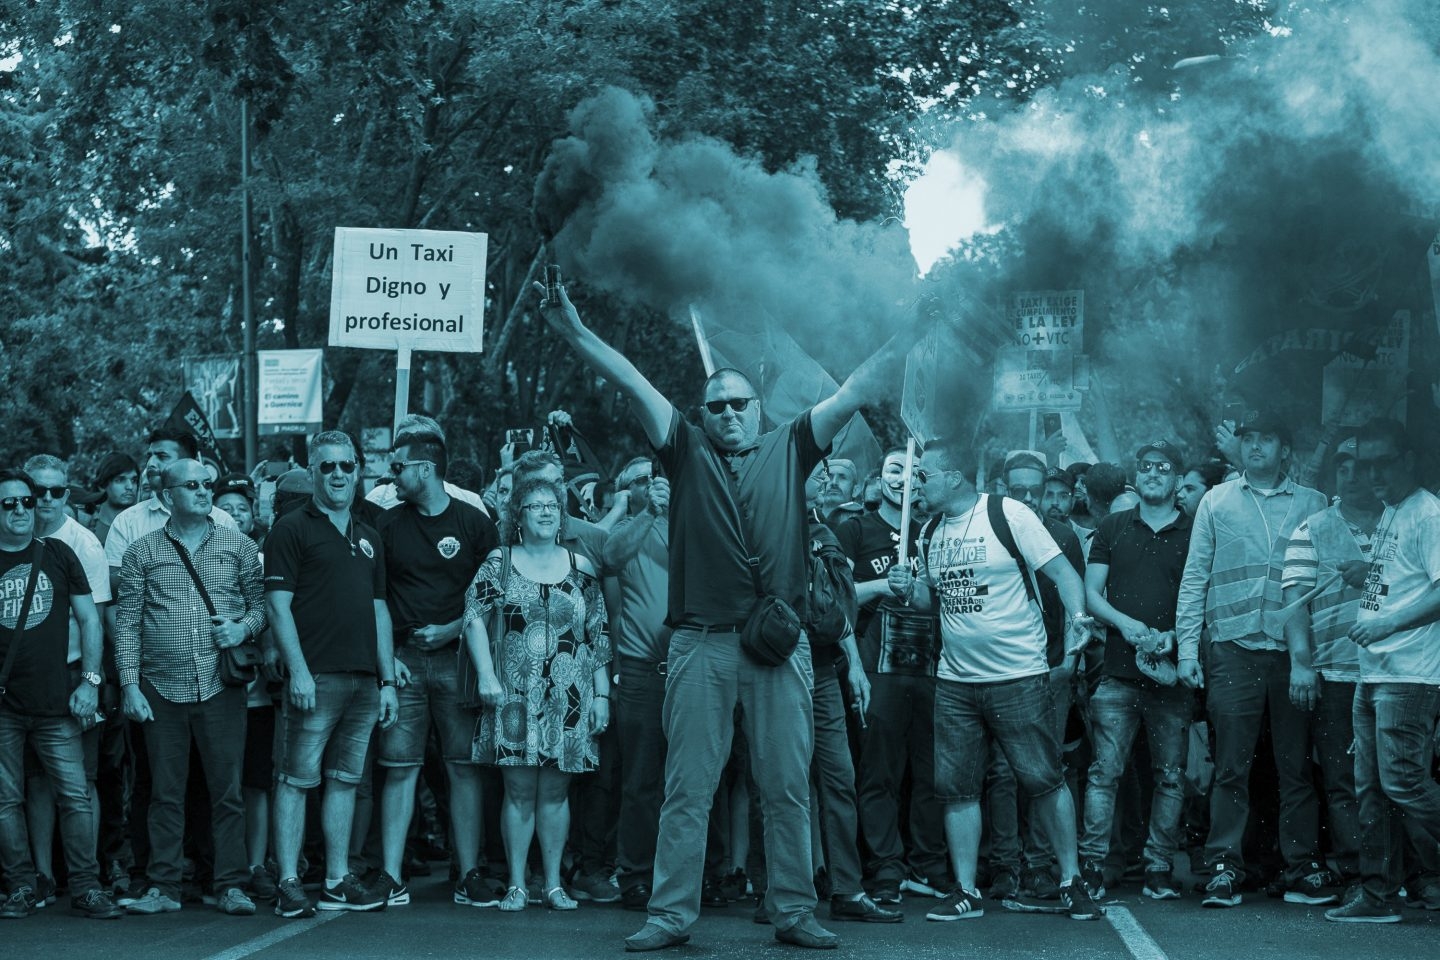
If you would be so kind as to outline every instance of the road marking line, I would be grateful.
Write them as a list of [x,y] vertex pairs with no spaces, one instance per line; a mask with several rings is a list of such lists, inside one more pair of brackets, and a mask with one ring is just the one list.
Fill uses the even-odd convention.
[[1106,906],[1106,918],[1115,930],[1134,960],[1168,960],[1167,955],[1158,944],[1144,929],[1128,908],[1117,905]]
[[343,912],[321,912],[312,920],[291,923],[250,939],[225,950],[208,956],[203,960],[239,960],[314,929],[320,925],[343,916]]

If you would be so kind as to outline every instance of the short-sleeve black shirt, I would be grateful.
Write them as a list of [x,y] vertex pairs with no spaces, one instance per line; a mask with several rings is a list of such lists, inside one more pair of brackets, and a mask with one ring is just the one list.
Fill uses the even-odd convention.
[[762,587],[803,612],[807,586],[807,513],[804,494],[804,480],[827,452],[816,445],[808,410],[788,423],[760,436],[755,446],[730,456],[716,449],[701,428],[685,421],[674,408],[666,442],[656,451],[673,484],[669,515],[670,551],[669,614],[671,624],[725,625],[743,622],[756,597],[731,492],[732,483],[737,484],[747,543],[759,561]]
[[[1104,517],[1098,525],[1091,543],[1089,563],[1108,566],[1105,594],[1110,605],[1120,612],[1160,631],[1175,630],[1178,592],[1190,543],[1192,520],[1181,510],[1177,519],[1157,532],[1152,530],[1140,517],[1139,506]],[[1113,626],[1107,629],[1103,669],[1104,675],[1130,680],[1147,680],[1134,664],[1134,649]]]
[[386,598],[384,546],[377,530],[352,516],[347,537],[311,500],[277,520],[265,543],[266,591],[293,591],[291,610],[307,665],[312,673],[355,672],[376,673],[377,639],[373,600]]
[[385,549],[387,602],[397,643],[418,627],[455,621],[463,616],[467,591],[486,556],[498,546],[498,534],[493,521],[473,505],[451,498],[445,509],[435,516],[424,516],[413,504],[402,503],[384,513],[380,530]]
[[[16,653],[3,702],[4,706],[23,715],[38,717],[63,717],[69,715],[70,677],[67,666],[71,596],[91,594],[91,587],[79,559],[67,544],[47,537],[44,542],[39,577],[26,622],[26,629]],[[17,552],[0,551],[0,664],[8,654],[31,571],[32,544]]]
[[[887,578],[890,567],[898,560],[899,530],[891,525],[877,512],[847,514],[835,527],[842,551],[852,561],[854,581],[858,584]],[[867,669],[874,671],[880,656],[880,621],[876,615],[883,606],[891,606],[898,610],[914,613],[896,599],[887,595],[870,601],[861,607],[855,631],[861,660]],[[921,522],[911,519],[908,560],[913,570],[918,567],[917,541],[923,526]]]

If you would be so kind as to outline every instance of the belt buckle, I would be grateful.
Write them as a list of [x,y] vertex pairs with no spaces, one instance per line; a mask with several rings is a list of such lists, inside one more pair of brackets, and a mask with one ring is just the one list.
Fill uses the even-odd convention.
[[667,676],[668,666],[667,667],[668,661],[660,661],[655,664],[656,673],[662,677]]

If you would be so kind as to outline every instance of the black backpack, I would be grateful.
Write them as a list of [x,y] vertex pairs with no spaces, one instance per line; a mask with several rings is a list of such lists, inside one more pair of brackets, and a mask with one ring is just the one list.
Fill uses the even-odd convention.
[[[1033,572],[1019,550],[1008,521],[1004,514],[1004,496],[992,494],[988,496],[986,507],[988,520],[994,533],[1018,567],[1028,600],[1043,609],[1039,599]],[[923,558],[933,535],[944,517],[938,514],[931,517],[922,529],[917,545],[917,552]],[[932,591],[937,587],[932,573],[930,577]],[[934,608],[938,610],[938,597]],[[928,572],[928,558],[925,566]]]
[[808,532],[807,573],[808,585],[806,631],[815,644],[830,645],[838,643],[856,622],[858,607],[851,568],[835,534],[825,524],[811,521]]

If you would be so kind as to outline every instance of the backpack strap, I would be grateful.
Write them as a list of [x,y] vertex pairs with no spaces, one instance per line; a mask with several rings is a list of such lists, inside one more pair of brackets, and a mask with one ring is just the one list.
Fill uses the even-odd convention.
[[1033,581],[1033,572],[1019,550],[1007,518],[1004,513],[1004,503],[1005,497],[992,494],[987,496],[987,512],[990,525],[994,533],[1016,563],[1022,578],[1028,600],[1038,606],[1039,602],[1036,587]]
[[916,554],[924,563],[926,576],[932,591],[936,589],[936,584],[930,566],[927,553],[928,546],[944,517],[937,514],[928,519],[921,531],[917,541]]

